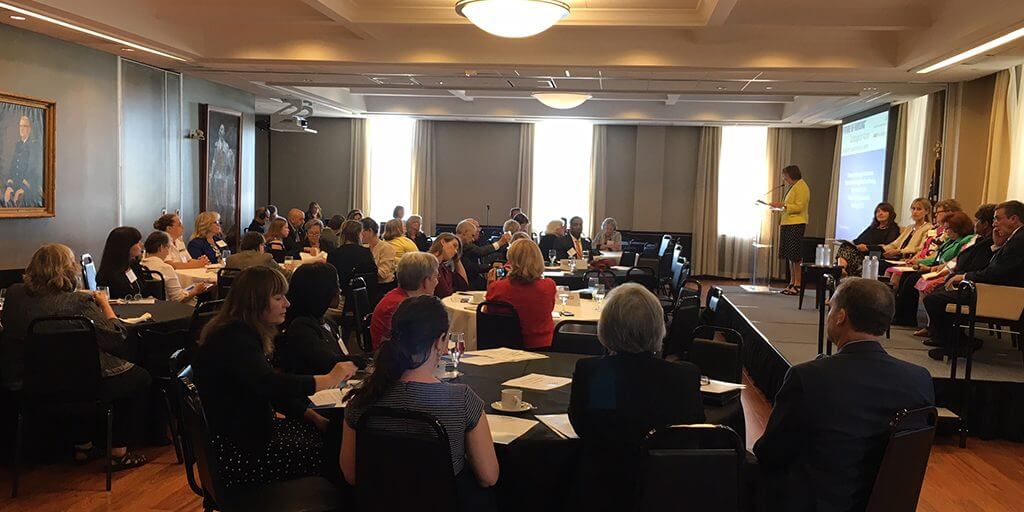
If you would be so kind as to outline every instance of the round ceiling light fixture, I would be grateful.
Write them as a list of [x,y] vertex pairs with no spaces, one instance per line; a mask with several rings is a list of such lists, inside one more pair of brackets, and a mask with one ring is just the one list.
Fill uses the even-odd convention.
[[560,93],[542,92],[532,94],[533,97],[545,105],[552,108],[565,110],[574,108],[579,106],[593,97],[589,94],[581,93]]
[[558,0],[459,0],[455,7],[456,13],[464,17],[484,31],[501,37],[512,38],[521,38],[535,35],[546,30],[570,14],[569,4]]

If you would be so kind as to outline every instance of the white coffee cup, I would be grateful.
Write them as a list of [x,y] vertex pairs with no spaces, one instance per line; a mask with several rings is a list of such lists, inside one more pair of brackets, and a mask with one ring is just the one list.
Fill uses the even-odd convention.
[[521,389],[503,389],[501,393],[501,403],[503,409],[513,411],[521,408],[523,392]]

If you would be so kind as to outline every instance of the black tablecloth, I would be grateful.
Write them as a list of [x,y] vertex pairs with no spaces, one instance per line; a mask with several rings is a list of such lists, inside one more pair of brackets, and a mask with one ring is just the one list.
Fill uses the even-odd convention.
[[[546,276],[553,280],[557,285],[564,286],[568,286],[570,290],[578,290],[587,288],[588,284],[586,275],[587,269],[582,269],[570,274],[568,271],[563,271],[565,275],[557,276]],[[610,268],[602,272],[612,275],[616,286],[625,282],[628,269],[612,269]],[[559,272],[554,270],[544,272]],[[596,274],[592,274],[591,277],[596,277]]]
[[[184,331],[188,330],[194,307],[181,303],[157,300],[154,304],[115,304],[111,306],[118,318],[137,318],[148,312],[153,316],[151,321],[135,324],[125,324],[127,330],[128,342],[124,353],[117,354],[133,362],[141,365],[152,373],[159,375],[167,373],[168,358],[175,349],[184,346]],[[146,335],[148,331],[169,336],[158,336]]]

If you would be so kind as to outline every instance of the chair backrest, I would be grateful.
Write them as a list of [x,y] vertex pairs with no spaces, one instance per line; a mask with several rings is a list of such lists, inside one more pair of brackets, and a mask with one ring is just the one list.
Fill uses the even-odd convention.
[[519,349],[524,348],[519,317],[514,307],[509,303],[498,301],[485,301],[477,305],[476,311],[477,329],[477,341],[478,349],[486,349],[504,347]]
[[616,284],[615,273],[606,270],[594,269],[590,269],[585,272],[583,278],[583,286],[588,286],[590,278],[597,277],[599,284],[606,286],[605,287],[606,291],[610,291]]
[[664,358],[670,355],[684,358],[692,346],[694,330],[700,325],[700,306],[699,297],[691,296],[680,296],[675,301],[663,346],[662,354]]
[[684,279],[688,277],[685,271],[686,267],[686,263],[685,258],[681,255],[682,247],[680,244],[675,244],[672,254],[671,261],[671,272],[672,276],[671,285],[671,289],[673,292],[679,289]]
[[654,269],[650,267],[633,267],[628,270],[625,278],[625,282],[639,283],[653,293],[657,293],[658,281],[656,273]]
[[619,266],[624,266],[633,267],[637,265],[639,258],[639,253],[634,250],[624,250],[621,255],[619,262]]
[[233,282],[242,271],[242,270],[234,268],[225,268],[218,269],[217,274],[217,297],[220,299],[225,299],[233,283]]
[[95,402],[99,396],[99,387],[102,377],[95,327],[92,320],[83,316],[51,316],[34,319],[29,325],[24,346],[24,358],[25,368],[23,384],[23,391],[28,399],[35,403],[43,402],[53,404]]
[[635,501],[637,511],[657,511],[712,510],[719,512],[737,512],[743,508],[742,466],[745,452],[743,442],[733,429],[719,425],[680,425],[657,429],[649,435],[645,441],[646,454]]
[[159,300],[166,300],[166,292],[165,279],[162,273],[144,267],[140,267],[139,277],[142,295],[148,297],[153,297]]
[[170,420],[177,426],[176,430],[181,451],[181,458],[186,474],[186,478],[189,486],[198,496],[204,496],[205,494],[195,475],[196,459],[189,436],[185,433],[184,422],[184,412],[185,405],[184,396],[186,385],[183,381],[191,382],[193,378],[193,369],[189,362],[190,353],[184,349],[180,349],[169,357],[169,367],[173,382],[167,388],[167,397]]
[[597,335],[597,323],[574,320],[567,320],[561,322],[556,326],[552,344],[547,351],[554,352],[588,355],[604,355],[608,352],[600,342]]
[[198,472],[204,497],[208,504],[213,505],[210,509],[216,509],[215,505],[219,496],[224,496],[224,484],[221,478],[217,456],[212,444],[212,435],[210,431],[198,390],[192,381],[190,370],[187,374],[183,371],[179,376],[181,407],[183,438],[188,447],[186,451],[189,458],[186,462],[186,470],[189,474],[193,465]]
[[[449,438],[443,425],[431,415],[422,412],[374,406],[363,413],[356,426],[356,500],[359,511],[389,511],[409,509],[436,511],[448,511],[458,502]],[[395,492],[395,482],[401,482],[401,492]]]
[[904,410],[899,412],[890,424],[890,434],[865,512],[877,512],[911,510],[916,510],[936,429],[937,411],[934,406],[910,411]]
[[372,343],[370,333],[370,326],[372,315],[372,311],[370,307],[369,292],[367,286],[366,279],[362,277],[355,277],[350,282],[350,293],[358,338],[360,348],[367,353],[372,352]]
[[[709,325],[701,325],[694,330],[692,344],[687,356],[687,360],[697,365],[703,375],[713,379],[736,383],[741,382],[743,365],[742,352],[742,337],[737,330]],[[716,339],[716,334],[722,334],[725,340]]]
[[187,347],[193,349],[198,345],[198,341],[202,331],[205,326],[217,313],[224,303],[223,299],[208,301],[199,303],[193,311],[190,322],[188,339],[187,340]]
[[97,285],[96,282],[96,273],[97,273],[93,257],[87,253],[83,253],[80,258],[82,269],[83,286],[89,290],[96,290]]
[[675,251],[675,244],[671,236],[667,234],[662,237],[662,238],[658,253],[659,263],[658,273],[660,277],[666,277],[672,275],[673,254]]

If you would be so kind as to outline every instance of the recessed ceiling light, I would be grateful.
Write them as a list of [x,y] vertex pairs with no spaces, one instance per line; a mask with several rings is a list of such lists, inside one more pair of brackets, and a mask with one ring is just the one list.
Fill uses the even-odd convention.
[[12,15],[11,14],[10,19],[18,21],[25,21],[27,18],[23,16],[17,15]]
[[929,73],[952,65],[963,61],[997,47],[1015,40],[1024,37],[1024,26],[1014,31],[984,43],[954,56],[917,71],[917,73],[922,74]]
[[719,86],[718,85],[717,90],[722,91],[720,90],[724,90],[727,89],[723,86]]
[[773,90],[773,87],[771,86],[767,86],[766,85],[765,90]]
[[123,47],[122,46],[121,51],[128,52],[134,52],[135,50],[133,48]]
[[501,37],[518,38],[533,36],[546,30],[562,19],[569,15],[570,9],[567,3],[557,0],[459,0],[455,7],[456,13],[466,18],[475,25],[487,32]]
[[[0,2],[0,9],[4,9],[15,12],[23,17],[29,17],[51,23],[66,28],[112,42],[163,57],[187,63],[186,59],[135,43],[64,21],[19,7],[2,2]],[[15,15],[11,15],[13,20]]]
[[593,97],[589,94],[581,93],[548,93],[532,93],[533,97],[548,107],[559,109],[572,109],[582,104]]

